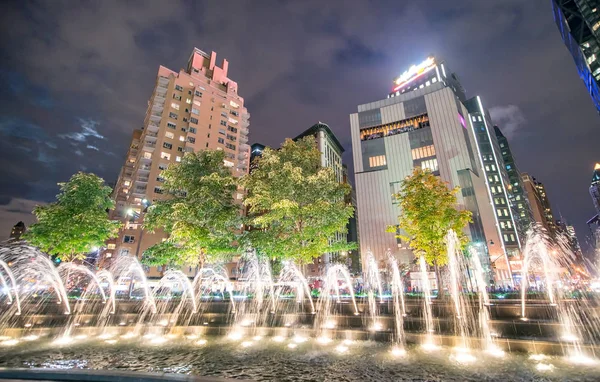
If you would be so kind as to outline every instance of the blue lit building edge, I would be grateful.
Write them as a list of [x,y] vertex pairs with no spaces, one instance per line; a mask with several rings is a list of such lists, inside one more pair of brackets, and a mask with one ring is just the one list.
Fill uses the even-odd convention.
[[575,63],[580,77],[583,81],[591,97],[598,112],[600,113],[600,90],[589,68],[579,45],[571,35],[563,13],[554,0],[551,0],[553,11],[555,21],[559,29],[563,41],[573,57]]

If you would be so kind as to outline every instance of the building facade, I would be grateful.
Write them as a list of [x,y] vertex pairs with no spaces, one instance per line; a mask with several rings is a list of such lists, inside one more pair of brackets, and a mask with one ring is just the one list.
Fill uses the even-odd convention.
[[502,156],[509,182],[508,191],[509,201],[514,210],[516,209],[515,221],[517,226],[517,231],[522,242],[524,242],[526,233],[533,221],[533,217],[531,209],[524,186],[521,173],[518,167],[515,159],[510,148],[508,140],[502,133],[498,126],[494,126],[494,130]]
[[[486,243],[486,253],[481,253],[482,263],[494,269],[497,284],[511,285],[512,281],[509,259],[501,238],[502,232],[499,227],[486,182],[486,176],[478,156],[478,145],[473,132],[472,116],[467,108],[464,92],[455,74],[451,73],[443,62],[431,57],[422,63],[412,67],[395,80],[393,89],[386,99],[358,106],[358,112],[350,115],[361,253],[370,250],[379,261],[384,260],[386,251],[391,250],[401,262],[408,263],[413,259],[412,252],[391,233],[385,232],[388,226],[397,225],[399,212],[398,206],[393,194],[397,193],[403,179],[411,174],[415,167],[427,168],[453,188],[458,186],[462,189],[457,196],[458,207],[473,212],[473,221],[465,230],[472,242]],[[481,109],[480,116],[486,115]]]
[[[228,78],[228,61],[224,60],[218,66],[215,52],[208,54],[195,48],[190,56],[186,69],[178,72],[159,66],[154,89],[149,101],[142,129],[134,131],[127,158],[115,187],[116,208],[111,213],[112,217],[124,221],[124,227],[116,240],[108,243],[103,255],[103,262],[115,256],[134,256],[140,259],[144,250],[167,237],[163,232],[147,233],[141,228],[146,210],[154,201],[167,197],[163,190],[161,172],[171,164],[179,162],[185,153],[208,149],[225,151],[225,165],[230,167],[234,176],[242,176],[248,173],[250,150],[248,139],[249,114],[244,106],[244,99],[238,95],[238,83]],[[151,267],[146,269],[149,277],[162,277],[163,267]],[[195,264],[182,269],[189,276],[193,276],[197,270]],[[234,197],[242,202],[243,192],[239,190]]]
[[573,57],[577,70],[587,89],[597,110],[600,111],[600,1],[596,0],[552,0],[554,18],[564,43]]

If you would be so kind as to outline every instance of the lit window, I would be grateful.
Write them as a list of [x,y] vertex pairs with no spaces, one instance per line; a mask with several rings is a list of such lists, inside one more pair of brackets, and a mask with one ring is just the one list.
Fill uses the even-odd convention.
[[434,83],[438,82],[437,81],[437,77],[433,77],[435,78],[432,78],[431,82]]
[[144,152],[143,156],[145,160],[146,159],[152,159],[152,154],[149,152]]
[[166,132],[165,135],[166,138],[172,139],[174,138],[174,134],[171,132]]
[[161,159],[171,160],[170,159],[171,154],[163,152],[161,152]]
[[386,164],[386,159],[385,155],[381,155],[377,156],[371,157],[369,159],[369,166],[372,167],[378,167],[385,166]]
[[480,116],[478,116],[478,121],[482,122],[480,121],[482,121],[482,117]]
[[472,116],[472,121],[475,122],[476,120],[476,116]]
[[175,160],[177,161],[175,162],[181,162],[181,157],[180,156],[176,156]]
[[112,257],[112,253],[108,252],[105,253],[105,258],[110,258]]
[[130,185],[130,181],[126,180],[128,181],[124,181],[124,186],[126,186],[126,187]]
[[431,85],[431,81],[427,81],[425,85],[426,86],[430,86]]
[[191,104],[192,102],[193,101],[189,98],[187,98],[186,101],[187,104]]
[[107,248],[110,249],[115,249],[116,247],[117,246],[113,243],[109,243],[108,245],[107,243]]
[[438,163],[437,158],[433,158],[433,159],[426,160],[422,162],[421,163],[421,168],[424,170],[429,170],[432,172],[438,171]]
[[179,110],[180,108],[179,104],[175,103],[172,103],[171,106],[173,108],[176,110]]
[[224,165],[227,167],[233,167],[234,165],[234,163],[230,161],[226,160],[224,160]]
[[179,136],[179,141],[185,141],[185,137],[183,136]]
[[199,106],[201,105],[201,102],[197,100],[194,100],[193,103],[194,105]]
[[432,145],[427,146],[413,149],[412,150],[412,156],[413,160],[414,160],[427,157],[435,156],[435,147]]
[[422,83],[419,87],[419,89],[424,88],[425,85],[423,84]]
[[596,56],[597,55],[593,54],[587,58],[587,61],[588,65],[589,65],[595,61],[596,61]]

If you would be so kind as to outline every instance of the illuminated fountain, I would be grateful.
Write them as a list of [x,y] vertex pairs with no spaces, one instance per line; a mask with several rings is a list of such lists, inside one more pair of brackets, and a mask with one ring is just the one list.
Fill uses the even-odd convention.
[[13,285],[7,290],[16,303],[10,305],[9,309],[0,310],[0,325],[3,325],[15,315],[26,314],[33,314],[43,309],[43,304],[27,304],[27,309],[25,309],[24,303],[51,293],[56,297],[56,303],[63,306],[63,313],[70,314],[71,310],[64,284],[55,266],[48,256],[34,247],[26,245],[21,242],[5,243],[0,249],[0,273],[6,284]]
[[527,321],[526,310],[526,299],[530,276],[542,273],[544,282],[543,286],[551,307],[555,307],[562,330],[558,337],[565,347],[570,360],[575,363],[592,363],[591,358],[583,350],[584,341],[594,339],[594,333],[598,333],[599,320],[595,314],[591,317],[584,312],[594,311],[587,308],[588,301],[584,299],[569,301],[567,294],[568,290],[561,279],[561,275],[574,266],[574,256],[560,237],[555,240],[555,244],[551,245],[549,237],[537,226],[528,231],[526,244],[523,253],[523,264],[521,282],[521,318]]
[[255,251],[248,251],[240,258],[238,274],[241,287],[238,291],[243,299],[236,306],[232,335],[237,336],[237,334],[245,330],[240,328],[253,328],[257,327],[268,326],[269,313],[275,313],[276,308],[274,288],[269,259],[264,257],[259,257]]
[[[226,271],[222,266],[214,265],[210,267],[204,267],[199,270],[192,283],[195,292],[198,299],[202,301],[212,301],[229,299],[232,313],[235,313],[236,309],[236,304],[232,294],[234,289],[233,283],[230,281]],[[229,296],[225,294],[229,292]]]
[[[82,290],[73,307],[67,324],[62,336],[69,337],[74,327],[79,326],[87,320],[87,324],[92,318],[99,321],[103,321],[104,315],[108,313],[106,306],[107,298],[99,280],[96,274],[84,265],[67,262],[60,265],[57,270],[65,286],[67,293],[77,288]],[[96,298],[94,292],[98,292],[100,299]],[[101,312],[98,312],[98,304],[102,307]]]
[[9,305],[15,304],[17,310],[15,314],[20,315],[21,313],[21,306],[18,288],[14,275],[6,262],[0,260],[0,279],[2,287],[7,297]]
[[467,302],[463,291],[467,289],[468,274],[466,266],[466,260],[461,248],[459,239],[454,231],[449,231],[446,238],[449,278],[449,288],[456,316],[454,321],[455,325],[455,332],[460,338],[461,343],[459,347],[469,349],[472,347],[468,340],[473,336],[474,322],[473,311],[467,306]]
[[[300,326],[299,317],[308,310],[311,314],[315,314],[315,307],[312,298],[310,288],[306,279],[298,267],[293,262],[284,262],[278,279],[274,286],[274,295],[277,306],[275,311],[283,315],[283,323],[286,328],[290,327],[294,328]],[[289,302],[293,297],[295,304]],[[309,305],[304,307],[307,300]]]
[[[327,270],[323,287],[317,303],[317,314],[314,323],[314,328],[318,338],[321,343],[326,343],[331,338],[329,332],[336,328],[337,324],[336,313],[340,312],[343,303],[341,290],[347,289],[350,299],[354,314],[359,316],[359,311],[356,301],[352,279],[346,267],[339,264],[330,266]],[[338,306],[340,309],[333,309]]]
[[372,331],[379,331],[383,329],[382,324],[378,321],[379,313],[379,305],[384,303],[383,296],[383,291],[380,273],[377,261],[372,252],[369,249],[366,254],[366,260],[365,285],[367,292],[370,320],[369,324]]
[[387,251],[387,256],[392,277],[391,282],[391,291],[394,309],[394,320],[395,328],[394,343],[398,349],[404,349],[405,338],[404,329],[404,318],[406,315],[406,310],[404,296],[404,284],[401,276],[397,259],[392,255],[391,251]]
[[428,267],[424,256],[420,256],[419,260],[421,288],[423,293],[423,319],[425,322],[426,338],[422,346],[427,350],[436,348],[435,342],[433,338],[434,329],[433,318],[431,292],[428,273]]

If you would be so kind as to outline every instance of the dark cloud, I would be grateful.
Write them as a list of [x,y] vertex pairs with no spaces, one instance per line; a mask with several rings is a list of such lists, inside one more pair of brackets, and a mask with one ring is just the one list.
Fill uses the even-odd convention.
[[0,195],[50,201],[56,193],[56,185],[83,167],[111,181],[117,177],[133,129],[141,126],[159,64],[177,70],[185,65],[193,47],[215,52],[230,61],[230,77],[238,82],[251,115],[251,140],[277,146],[285,137],[294,136],[319,120],[328,123],[347,149],[344,157],[351,168],[348,115],[360,104],[385,98],[394,77],[432,53],[441,58],[459,75],[470,97],[479,94],[508,136],[520,168],[544,182],[554,207],[575,226],[581,239],[587,233],[585,223],[593,208],[587,192],[594,161],[600,160],[597,148],[599,119],[554,24],[549,0],[389,1],[181,1],[155,1],[115,2],[2,2],[0,13],[0,86],[8,90],[0,93]]

